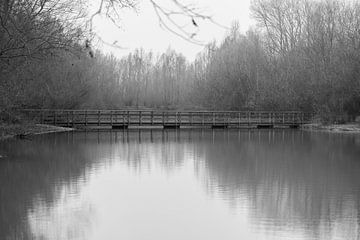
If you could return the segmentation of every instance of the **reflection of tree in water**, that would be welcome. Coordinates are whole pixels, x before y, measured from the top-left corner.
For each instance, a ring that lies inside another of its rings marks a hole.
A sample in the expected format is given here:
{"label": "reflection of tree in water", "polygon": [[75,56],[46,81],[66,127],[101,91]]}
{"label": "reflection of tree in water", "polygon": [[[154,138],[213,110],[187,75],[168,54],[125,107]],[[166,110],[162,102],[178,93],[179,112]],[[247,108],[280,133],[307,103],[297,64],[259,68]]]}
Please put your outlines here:
{"label": "reflection of tree in water", "polygon": [[185,161],[194,159],[196,173],[206,187],[209,194],[218,193],[233,206],[243,204],[245,198],[251,210],[250,214],[255,224],[262,225],[269,228],[286,228],[290,226],[294,226],[307,231],[313,237],[330,238],[333,229],[337,227],[341,228],[340,234],[354,234],[359,225],[355,220],[359,221],[360,206],[359,202],[360,162],[357,162],[360,154],[360,143],[358,137],[345,135],[333,135],[286,130],[279,131],[194,131],[166,131],[142,132],[139,139],[134,132],[127,135],[128,144],[119,147],[120,159],[127,159],[127,165],[136,170],[147,170],[152,168],[151,164],[161,165],[168,172],[182,165]]}
{"label": "reflection of tree in water", "polygon": [[359,143],[354,140],[356,136],[317,134],[295,131],[266,131],[262,132],[254,131],[249,136],[249,132],[230,133],[230,140],[224,141],[218,135],[214,144],[198,144],[195,151],[202,152],[206,167],[198,173],[209,192],[218,192],[233,205],[244,204],[243,199],[247,199],[251,209],[251,215],[256,225],[262,220],[265,228],[296,226],[306,230],[315,237],[327,238],[326,234],[332,234],[332,230],[340,224],[341,234],[358,234],[356,229],[360,226],[355,220],[359,221],[359,204],[360,162],[356,162],[360,156]]}
{"label": "reflection of tree in water", "polygon": [[19,239],[25,239],[32,238],[26,217],[31,210],[35,202],[42,202],[45,208],[51,206],[59,197],[60,188],[65,187],[71,187],[71,191],[78,192],[76,181],[80,178],[85,179],[89,176],[86,175],[87,170],[91,168],[94,160],[98,154],[96,148],[86,148],[80,144],[71,144],[70,139],[71,135],[63,135],[57,139],[52,136],[45,136],[37,137],[31,141],[23,141],[12,140],[0,143],[0,151],[8,157],[0,160],[0,200],[1,204],[0,213],[0,238]]}
{"label": "reflection of tree in water", "polygon": [[[196,173],[205,186],[209,194],[219,194],[233,206],[244,204],[244,198],[251,210],[250,214],[255,224],[270,228],[286,228],[293,225],[305,230],[315,238],[331,238],[332,230],[337,227],[341,228],[340,234],[354,234],[359,225],[355,220],[359,221],[360,206],[359,201],[360,163],[358,159],[360,152],[360,142],[357,136],[305,132],[287,130],[279,131],[194,131],[167,131],[143,132],[137,140],[133,132],[127,140],[131,143],[122,147],[120,159],[127,159],[127,165],[138,170],[152,169],[151,164],[159,164],[168,171],[175,169],[186,161],[194,159]],[[155,158],[151,161],[148,156]]]}
{"label": "reflection of tree in water", "polygon": [[153,161],[149,161],[150,156],[154,158],[153,160],[160,161],[161,166],[168,171],[181,165],[184,159],[182,147],[177,147],[172,134],[162,132],[153,139],[152,132],[90,132],[59,134],[55,137],[51,135],[38,136],[32,140],[13,140],[0,143],[0,153],[8,157],[0,159],[0,239],[25,239],[32,238],[28,223],[27,214],[33,214],[32,209],[36,203],[42,214],[46,214],[61,197],[62,188],[70,189],[76,193],[80,191],[81,185],[78,180],[85,182],[90,172],[99,167],[111,166],[112,162],[118,157],[130,168],[137,171],[149,169],[151,164],[159,164]]}
{"label": "reflection of tree in water", "polygon": [[[168,171],[174,170],[182,165],[184,160],[184,145],[177,144],[178,132],[166,131],[145,131],[141,132],[126,132],[125,134],[130,137],[130,138],[126,144],[118,146],[119,158],[127,162],[127,166],[137,171],[149,170],[158,165]],[[140,137],[136,138],[133,136],[140,133]]]}
{"label": "reflection of tree in water", "polygon": [[360,154],[360,142],[358,137],[341,135],[315,134],[297,131],[180,131],[171,130],[167,131],[133,131],[63,134],[56,136],[43,136],[30,141],[9,141],[0,144],[0,153],[9,157],[0,160],[0,239],[4,236],[17,239],[26,238],[29,234],[26,216],[32,209],[37,198],[41,198],[45,209],[52,206],[58,199],[58,188],[62,186],[75,187],[80,186],[79,179],[86,181],[90,172],[100,167],[111,167],[112,162],[117,159],[131,170],[139,173],[160,167],[168,173],[182,166],[188,161],[194,161],[195,172],[210,194],[215,193],[220,195],[233,206],[248,204],[250,209],[250,216],[255,224],[270,228],[283,228],[294,226],[305,229],[313,236],[324,237],[331,230],[340,224],[341,232],[352,237],[359,225],[360,197],[359,193],[360,165],[358,158]]}

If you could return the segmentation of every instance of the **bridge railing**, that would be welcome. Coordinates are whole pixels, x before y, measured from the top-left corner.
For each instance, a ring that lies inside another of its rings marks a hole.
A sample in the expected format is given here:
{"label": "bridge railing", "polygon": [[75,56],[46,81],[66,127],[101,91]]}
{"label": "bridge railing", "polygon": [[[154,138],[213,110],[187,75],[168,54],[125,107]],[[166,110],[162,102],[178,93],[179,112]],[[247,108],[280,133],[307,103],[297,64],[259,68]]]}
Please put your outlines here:
{"label": "bridge railing", "polygon": [[35,121],[40,123],[66,126],[111,125],[111,126],[118,125],[173,125],[177,126],[184,125],[195,126],[204,125],[227,125],[238,126],[255,124],[262,125],[298,125],[310,122],[313,114],[295,111],[272,112],[270,111],[172,111],[150,110],[70,110],[30,109],[21,110]]}

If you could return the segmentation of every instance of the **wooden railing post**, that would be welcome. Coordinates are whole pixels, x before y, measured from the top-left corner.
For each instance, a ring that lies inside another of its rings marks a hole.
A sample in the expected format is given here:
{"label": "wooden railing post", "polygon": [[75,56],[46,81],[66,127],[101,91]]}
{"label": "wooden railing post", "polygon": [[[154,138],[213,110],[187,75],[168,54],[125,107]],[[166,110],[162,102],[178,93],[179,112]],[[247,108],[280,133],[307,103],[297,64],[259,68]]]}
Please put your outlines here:
{"label": "wooden railing post", "polygon": [[301,124],[304,124],[304,113],[302,113],[301,116]]}
{"label": "wooden railing post", "polygon": [[153,113],[155,112],[151,111],[151,125],[155,124],[154,123],[153,119],[154,115]]}
{"label": "wooden railing post", "polygon": [[98,126],[100,126],[100,110],[98,110]]}
{"label": "wooden railing post", "polygon": [[272,113],[270,111],[268,114],[269,120],[269,124],[272,124]]}
{"label": "wooden railing post", "polygon": [[87,119],[87,110],[85,110],[85,125],[86,127],[88,122]]}
{"label": "wooden railing post", "polygon": [[[122,125],[124,129],[126,122],[126,118],[125,111],[120,112],[122,113]],[[117,117],[116,118],[117,120]]]}
{"label": "wooden railing post", "polygon": [[[130,126],[130,114],[128,110],[127,113],[127,125]],[[125,128],[125,123],[124,126]]]}
{"label": "wooden railing post", "polygon": [[175,112],[175,125],[178,126],[178,112]]}
{"label": "wooden railing post", "polygon": [[54,125],[58,124],[57,123],[57,113],[58,112],[54,111],[54,120],[53,118],[54,122]]}
{"label": "wooden railing post", "polygon": [[292,124],[295,124],[295,114],[296,113],[292,112]]}
{"label": "wooden railing post", "polygon": [[262,122],[262,118],[260,117],[262,117],[262,113],[260,112],[258,112],[258,123],[261,123]]}
{"label": "wooden railing post", "polygon": [[66,126],[69,127],[69,111],[66,111],[66,117],[67,121]]}
{"label": "wooden railing post", "polygon": [[74,110],[72,110],[72,127],[74,127]]}
{"label": "wooden railing post", "polygon": [[203,111],[202,113],[202,126],[204,126],[205,117],[205,113]]}
{"label": "wooden railing post", "polygon": [[213,111],[212,115],[213,121],[213,127],[215,124],[215,113]]}
{"label": "wooden railing post", "polygon": [[283,111],[282,116],[282,122],[284,126],[285,123],[285,113]]}
{"label": "wooden railing post", "polygon": [[43,124],[44,124],[44,111],[41,111],[41,118],[40,123]]}
{"label": "wooden railing post", "polygon": [[139,111],[139,125],[142,125],[142,111]]}
{"label": "wooden railing post", "polygon": [[110,123],[112,127],[113,125],[113,112],[114,111],[110,110]]}

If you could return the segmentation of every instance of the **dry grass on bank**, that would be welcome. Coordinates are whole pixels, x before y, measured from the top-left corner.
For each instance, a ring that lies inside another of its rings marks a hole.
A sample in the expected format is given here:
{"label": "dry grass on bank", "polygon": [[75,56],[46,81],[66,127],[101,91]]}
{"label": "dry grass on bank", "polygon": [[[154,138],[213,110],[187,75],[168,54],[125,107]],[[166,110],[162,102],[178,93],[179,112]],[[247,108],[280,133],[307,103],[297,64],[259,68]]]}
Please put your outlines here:
{"label": "dry grass on bank", "polygon": [[23,137],[33,135],[49,133],[56,132],[72,131],[74,129],[48,125],[40,124],[35,124],[31,123],[27,124],[11,124],[1,123],[0,126],[0,140],[2,140],[18,136],[19,137]]}
{"label": "dry grass on bank", "polygon": [[332,124],[326,125],[318,123],[311,123],[313,124],[309,124],[303,125],[303,129],[308,130],[317,130],[324,131],[350,133],[360,133],[360,123],[356,123],[338,124]]}

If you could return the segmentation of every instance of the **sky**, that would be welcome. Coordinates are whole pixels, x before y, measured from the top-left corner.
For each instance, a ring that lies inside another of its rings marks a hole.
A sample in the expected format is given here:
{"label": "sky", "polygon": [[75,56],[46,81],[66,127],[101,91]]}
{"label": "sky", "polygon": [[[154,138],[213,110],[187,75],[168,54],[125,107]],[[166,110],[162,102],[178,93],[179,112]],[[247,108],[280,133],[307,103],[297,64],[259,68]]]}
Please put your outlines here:
{"label": "sky", "polygon": [[[189,42],[160,27],[158,19],[154,10],[149,0],[140,0],[137,13],[126,9],[120,12],[122,21],[120,29],[110,22],[109,19],[99,16],[94,19],[94,25],[95,31],[102,39],[106,43],[115,43],[122,48],[111,47],[104,44],[100,44],[97,46],[107,53],[111,53],[118,57],[124,56],[138,48],[142,48],[147,51],[160,52],[165,52],[170,47],[186,56],[188,60],[192,61],[195,57],[204,47]],[[186,3],[192,3],[205,15],[211,16],[213,20],[222,25],[228,27],[235,21],[239,22],[241,32],[246,32],[250,26],[255,24],[250,15],[250,0],[187,0]],[[191,19],[184,19],[182,18],[177,21],[182,24],[187,24],[191,32],[197,32],[196,39],[204,43],[212,42],[214,39],[218,42],[222,40],[228,31],[228,29],[200,19],[195,19],[199,27],[195,28],[191,23]],[[169,4],[170,0],[157,0],[158,3],[168,8],[174,7]]]}

